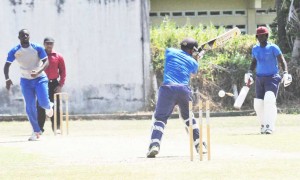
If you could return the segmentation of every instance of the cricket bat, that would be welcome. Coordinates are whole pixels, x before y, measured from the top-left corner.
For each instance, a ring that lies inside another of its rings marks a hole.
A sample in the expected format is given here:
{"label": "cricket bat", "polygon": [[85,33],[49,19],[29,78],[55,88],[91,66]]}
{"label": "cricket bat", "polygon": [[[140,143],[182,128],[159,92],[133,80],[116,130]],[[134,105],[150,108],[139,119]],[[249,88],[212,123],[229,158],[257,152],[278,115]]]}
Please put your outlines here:
{"label": "cricket bat", "polygon": [[239,28],[236,27],[218,36],[217,37],[210,40],[200,45],[198,49],[198,52],[201,52],[202,50],[206,50],[205,51],[214,49],[224,45],[227,42],[233,38],[241,34],[241,32]]}
{"label": "cricket bat", "polygon": [[250,79],[247,84],[244,86],[242,88],[236,100],[235,99],[234,108],[239,109],[240,109],[249,91],[250,87]]}

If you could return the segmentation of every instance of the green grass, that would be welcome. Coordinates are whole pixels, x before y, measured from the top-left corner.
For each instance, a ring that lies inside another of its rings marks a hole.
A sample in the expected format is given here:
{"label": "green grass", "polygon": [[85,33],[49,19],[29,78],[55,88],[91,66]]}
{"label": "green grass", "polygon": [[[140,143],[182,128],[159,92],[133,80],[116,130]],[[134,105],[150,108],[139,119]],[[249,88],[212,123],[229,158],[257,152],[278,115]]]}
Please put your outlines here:
{"label": "green grass", "polygon": [[195,155],[193,163],[189,159],[189,152],[188,137],[184,130],[182,122],[177,119],[169,120],[163,139],[160,154],[154,159],[145,158],[150,132],[151,120],[126,120],[70,121],[70,136],[54,136],[50,131],[50,121],[46,123],[46,131],[41,141],[28,143],[27,139],[30,134],[30,128],[27,122],[0,122],[1,131],[0,140],[0,179],[299,179],[300,175],[299,169],[300,165],[300,135],[299,130],[300,120],[299,115],[279,115],[276,132],[272,135],[260,135],[257,121],[255,116],[245,117],[225,117],[211,118],[211,133],[212,157],[211,161],[199,161],[199,157]]}

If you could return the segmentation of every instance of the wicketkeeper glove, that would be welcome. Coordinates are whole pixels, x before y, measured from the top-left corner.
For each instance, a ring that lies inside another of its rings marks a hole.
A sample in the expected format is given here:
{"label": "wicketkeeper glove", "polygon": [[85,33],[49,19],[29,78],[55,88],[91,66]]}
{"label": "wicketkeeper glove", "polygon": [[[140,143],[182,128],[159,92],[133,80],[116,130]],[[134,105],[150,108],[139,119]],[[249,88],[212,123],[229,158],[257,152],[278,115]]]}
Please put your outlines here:
{"label": "wicketkeeper glove", "polygon": [[287,71],[285,71],[283,75],[282,82],[284,84],[284,88],[285,87],[289,86],[292,82],[292,77],[290,73],[289,75]]}
{"label": "wicketkeeper glove", "polygon": [[244,79],[245,84],[248,84],[249,80],[250,82],[249,86],[250,85],[254,83],[253,76],[251,72],[247,72],[246,74],[245,72]]}

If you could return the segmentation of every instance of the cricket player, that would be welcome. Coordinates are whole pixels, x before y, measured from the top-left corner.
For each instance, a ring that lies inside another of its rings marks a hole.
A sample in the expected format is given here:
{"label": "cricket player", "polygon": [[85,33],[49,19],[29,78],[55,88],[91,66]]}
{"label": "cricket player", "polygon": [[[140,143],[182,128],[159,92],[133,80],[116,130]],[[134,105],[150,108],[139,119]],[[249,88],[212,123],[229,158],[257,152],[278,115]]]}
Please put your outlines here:
{"label": "cricket player", "polygon": [[[175,105],[179,106],[182,117],[184,121],[187,128],[189,125],[189,101],[192,101],[192,94],[189,85],[190,78],[191,74],[196,74],[198,70],[198,64],[197,60],[203,56],[204,51],[199,54],[197,50],[198,45],[197,41],[191,38],[185,38],[180,44],[182,50],[171,48],[166,49],[165,54],[164,74],[163,81],[163,85],[159,89],[158,99],[154,115],[153,124],[151,130],[151,139],[147,155],[148,158],[154,158],[158,154],[160,149],[161,141],[167,121],[171,114],[173,110]],[[199,130],[195,119],[193,119],[193,129],[194,143],[197,150],[199,145]]]}
{"label": "cricket player", "polygon": [[34,141],[39,139],[41,133],[37,117],[36,98],[38,99],[40,106],[44,108],[46,111],[47,116],[52,117],[53,113],[52,105],[50,102],[48,94],[48,79],[45,73],[44,74],[44,69],[48,66],[48,62],[47,55],[43,47],[37,44],[29,42],[30,37],[28,29],[23,29],[19,31],[19,36],[20,44],[16,46],[9,51],[7,59],[4,68],[4,73],[6,81],[6,87],[8,91],[13,84],[9,76],[9,70],[10,66],[15,60],[19,63],[20,67],[21,75],[20,83],[21,89],[25,102],[26,112],[31,125],[33,129],[33,133],[28,140],[30,141]]}
{"label": "cricket player", "polygon": [[[279,47],[276,45],[268,42],[268,29],[265,27],[258,27],[256,31],[256,37],[259,43],[253,47],[252,52],[252,62],[248,71],[244,77],[245,83],[250,82],[251,85],[254,82],[252,73],[256,68],[256,78],[255,87],[256,97],[254,100],[254,108],[256,112],[258,120],[261,126],[261,134],[272,134],[275,128],[275,123],[277,116],[277,111],[276,100],[279,88],[280,82],[284,82],[283,83],[285,87],[290,85],[292,81],[292,76],[288,72],[287,64],[281,51]],[[283,79],[279,74],[279,69],[278,64],[280,64],[282,68],[283,72]]]}

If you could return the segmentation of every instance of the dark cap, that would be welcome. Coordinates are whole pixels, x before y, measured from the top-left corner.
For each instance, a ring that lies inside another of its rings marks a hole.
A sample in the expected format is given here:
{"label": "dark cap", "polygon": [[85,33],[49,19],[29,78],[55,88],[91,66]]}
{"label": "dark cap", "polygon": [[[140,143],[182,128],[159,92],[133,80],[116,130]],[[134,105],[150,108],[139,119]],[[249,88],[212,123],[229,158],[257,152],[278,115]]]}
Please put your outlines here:
{"label": "dark cap", "polygon": [[196,40],[192,38],[186,38],[180,43],[181,47],[182,50],[182,48],[189,49],[193,49],[195,48],[193,47],[198,48],[198,44]]}
{"label": "dark cap", "polygon": [[44,43],[47,42],[53,42],[54,43],[55,42],[53,38],[49,37],[47,37],[44,39]]}

